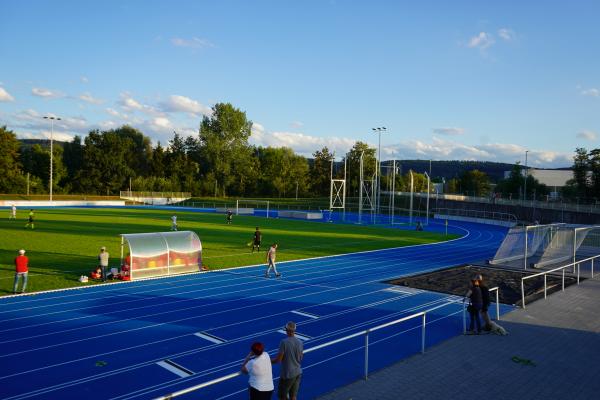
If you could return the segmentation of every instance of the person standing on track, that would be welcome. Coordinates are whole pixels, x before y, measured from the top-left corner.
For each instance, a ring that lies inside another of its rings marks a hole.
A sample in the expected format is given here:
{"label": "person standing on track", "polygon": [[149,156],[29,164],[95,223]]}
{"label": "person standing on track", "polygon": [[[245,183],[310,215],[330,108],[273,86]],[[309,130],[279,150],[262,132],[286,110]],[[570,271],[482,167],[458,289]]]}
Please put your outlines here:
{"label": "person standing on track", "polygon": [[275,266],[276,256],[276,252],[278,247],[277,243],[274,243],[270,248],[267,254],[267,263],[268,267],[266,273],[265,272],[265,277],[269,278],[271,269],[273,269],[276,277],[280,277],[282,275],[281,274],[277,272],[276,265]]}
{"label": "person standing on track", "polygon": [[271,360],[267,352],[264,351],[264,345],[258,341],[252,344],[250,353],[246,357],[242,365],[242,373],[249,375],[249,396],[250,400],[267,400],[271,399],[274,388],[272,373],[272,367]]}
{"label": "person standing on track", "polygon": [[278,355],[271,360],[272,365],[281,362],[280,377],[278,387],[278,398],[281,400],[291,399],[289,400],[296,400],[301,380],[302,374],[301,364],[303,357],[303,344],[295,335],[296,325],[292,320],[285,325],[285,329],[287,337],[280,342]]}
{"label": "person standing on track", "polygon": [[24,293],[26,289],[28,280],[28,259],[25,255],[25,250],[21,249],[18,253],[19,255],[14,259],[15,267],[15,275],[13,289],[13,294],[17,294],[18,284],[21,277],[23,278],[23,282],[21,290],[19,293]]}
{"label": "person standing on track", "polygon": [[258,227],[256,227],[256,231],[254,232],[252,248],[252,252],[254,252],[255,247],[258,253],[259,252],[262,238],[262,234]]}
{"label": "person standing on track", "polygon": [[9,219],[15,219],[16,221],[16,213],[17,209],[15,204],[13,204],[11,210],[11,214],[9,215]]}

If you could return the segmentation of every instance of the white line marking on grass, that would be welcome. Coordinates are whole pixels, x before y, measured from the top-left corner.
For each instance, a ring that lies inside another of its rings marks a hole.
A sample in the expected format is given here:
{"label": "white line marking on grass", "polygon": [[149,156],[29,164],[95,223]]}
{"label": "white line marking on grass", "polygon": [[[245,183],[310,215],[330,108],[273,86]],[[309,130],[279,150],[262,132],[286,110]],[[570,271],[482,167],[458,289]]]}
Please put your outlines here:
{"label": "white line marking on grass", "polygon": [[[465,239],[470,235],[470,231],[467,228],[455,227],[466,232],[465,236],[441,242],[402,246],[380,249],[338,254],[325,256],[313,257],[282,261],[277,263],[280,264],[289,263],[299,261],[315,260],[328,258],[348,255],[363,254],[375,252],[380,252],[394,250],[404,248],[411,248],[425,246],[430,246],[453,242]],[[135,281],[126,281],[103,283],[101,286],[133,284],[134,282],[151,281],[160,279],[173,278],[179,275],[170,275],[168,276],[153,277],[136,279]],[[36,292],[27,293],[24,295],[55,293],[65,291],[100,287],[100,285],[95,285],[93,286],[86,286],[66,288],[54,289]],[[264,267],[264,263],[230,268],[225,268],[228,270],[234,270],[246,268],[250,268],[260,266]],[[207,273],[210,272],[217,272],[220,270],[211,270],[207,271],[203,271],[188,273],[184,274],[186,275]],[[4,298],[11,298],[20,295],[9,295],[0,297],[0,306],[2,306],[1,300]],[[34,301],[44,301],[48,299],[35,299]],[[82,293],[81,294],[77,294],[74,296],[85,295],[88,293]]]}

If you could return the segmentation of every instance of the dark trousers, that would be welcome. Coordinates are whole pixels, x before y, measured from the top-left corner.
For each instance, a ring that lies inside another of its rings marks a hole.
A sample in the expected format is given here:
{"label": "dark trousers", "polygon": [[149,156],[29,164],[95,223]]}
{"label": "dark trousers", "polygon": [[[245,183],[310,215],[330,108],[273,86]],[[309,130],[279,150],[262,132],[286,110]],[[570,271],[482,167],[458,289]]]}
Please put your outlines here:
{"label": "dark trousers", "polygon": [[469,310],[470,318],[470,326],[469,331],[473,331],[476,325],[476,332],[481,332],[481,324],[480,315],[482,308],[482,304],[480,304],[474,303],[476,304],[471,304],[470,311]]}
{"label": "dark trousers", "polygon": [[272,396],[273,392],[274,391],[260,391],[256,389],[253,387],[249,386],[249,394],[250,400],[270,400]]}

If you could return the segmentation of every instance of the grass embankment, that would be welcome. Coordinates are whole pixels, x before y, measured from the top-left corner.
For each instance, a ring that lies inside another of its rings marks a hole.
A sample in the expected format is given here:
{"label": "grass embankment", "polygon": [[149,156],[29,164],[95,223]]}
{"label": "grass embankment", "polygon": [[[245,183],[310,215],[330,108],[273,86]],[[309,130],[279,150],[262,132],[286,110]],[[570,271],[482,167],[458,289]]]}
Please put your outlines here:
{"label": "grass embankment", "polygon": [[[120,233],[160,232],[169,231],[172,212],[157,210],[123,209],[36,209],[35,230],[25,229],[27,211],[19,209],[16,221],[7,219],[9,210],[5,209],[0,224],[0,295],[11,293],[14,274],[13,260],[20,248],[26,249],[30,262],[28,292],[77,286],[83,285],[76,280],[81,275],[87,275],[96,264],[96,257],[101,246],[106,246],[111,256],[110,265],[116,267],[120,262]],[[264,263],[265,252],[251,254],[247,244],[251,239],[257,224],[263,233],[263,245],[265,249],[273,242],[279,242],[278,261],[297,259],[433,242],[445,240],[444,236],[431,233],[353,225],[343,225],[280,219],[270,219],[246,216],[234,216],[232,225],[226,225],[224,214],[177,212],[179,230],[194,230],[203,241],[203,263],[211,269],[225,268]]]}

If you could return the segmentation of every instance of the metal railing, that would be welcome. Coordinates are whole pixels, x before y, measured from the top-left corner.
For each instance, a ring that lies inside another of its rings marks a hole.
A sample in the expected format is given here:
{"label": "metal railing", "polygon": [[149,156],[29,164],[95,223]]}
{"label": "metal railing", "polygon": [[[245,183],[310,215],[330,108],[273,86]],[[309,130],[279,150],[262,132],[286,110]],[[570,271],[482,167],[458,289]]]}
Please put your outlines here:
{"label": "metal railing", "polygon": [[[304,350],[303,354],[313,352],[333,345],[342,342],[364,335],[365,341],[365,352],[364,379],[368,379],[369,351],[369,334],[373,332],[417,318],[421,317],[421,354],[424,354],[426,342],[426,317],[429,312],[451,305],[457,305],[458,301],[451,301],[435,307],[404,317],[361,331],[336,339],[327,342]],[[153,400],[169,400],[201,389],[225,381],[230,380],[243,374],[240,372],[235,372],[203,383],[162,396],[156,398]],[[463,326],[464,324],[464,306],[463,308]],[[499,308],[497,308],[497,315],[499,318]],[[495,290],[498,288],[490,289],[490,291]]]}
{"label": "metal railing", "polygon": [[432,210],[434,214],[438,214],[452,216],[457,216],[483,219],[501,221],[505,221],[517,224],[517,218],[514,214],[498,212],[494,212],[481,210],[460,209],[442,208],[436,208]]}
{"label": "metal railing", "polygon": [[578,286],[580,282],[580,269],[581,264],[589,261],[591,264],[591,278],[595,277],[594,276],[594,259],[600,257],[600,255],[595,255],[597,256],[590,257],[577,261],[546,271],[523,277],[522,276],[521,283],[521,287],[522,307],[526,309],[525,299],[525,295],[524,284],[525,280],[535,278],[543,275],[544,279],[544,298],[547,298],[547,275],[554,272],[562,270],[562,291],[566,290],[565,289],[565,269],[572,267],[577,274],[576,277],[576,282]]}
{"label": "metal railing", "polygon": [[[500,321],[500,313],[499,292],[499,287],[494,287],[487,290],[490,292],[496,291],[496,320]],[[467,302],[463,301],[463,334],[467,333],[466,326],[466,303]]]}

